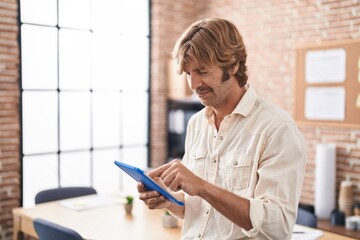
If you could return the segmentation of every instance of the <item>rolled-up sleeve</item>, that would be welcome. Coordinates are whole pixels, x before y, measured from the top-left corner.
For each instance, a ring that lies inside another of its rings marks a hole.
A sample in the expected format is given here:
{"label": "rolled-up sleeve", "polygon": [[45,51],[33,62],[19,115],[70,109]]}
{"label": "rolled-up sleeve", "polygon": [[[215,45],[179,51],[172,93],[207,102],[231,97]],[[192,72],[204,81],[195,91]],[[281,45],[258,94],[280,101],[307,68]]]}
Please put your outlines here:
{"label": "rolled-up sleeve", "polygon": [[258,172],[258,181],[255,188],[254,197],[249,199],[250,203],[250,217],[253,227],[248,231],[242,229],[243,233],[249,237],[256,236],[256,235],[271,239],[291,239],[292,231],[295,222],[297,206],[299,201],[304,176],[306,156],[305,144],[304,140],[294,124],[291,122],[283,122],[269,134],[264,142],[260,156]]}

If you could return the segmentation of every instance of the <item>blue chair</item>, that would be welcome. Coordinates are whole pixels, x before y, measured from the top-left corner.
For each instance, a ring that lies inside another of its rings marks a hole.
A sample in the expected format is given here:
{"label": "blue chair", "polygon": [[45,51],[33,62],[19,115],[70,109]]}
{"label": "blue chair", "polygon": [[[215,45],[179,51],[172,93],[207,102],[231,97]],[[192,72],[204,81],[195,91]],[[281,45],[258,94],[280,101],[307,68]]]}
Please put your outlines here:
{"label": "blue chair", "polygon": [[37,234],[39,240],[84,240],[81,236],[80,234],[73,230],[46,220],[40,218],[36,218],[33,223],[34,223],[34,227]]}
{"label": "blue chair", "polygon": [[36,194],[35,199],[35,204],[37,204],[52,201],[60,200],[74,197],[78,197],[93,194],[97,194],[97,192],[94,188],[90,187],[60,187],[62,188],[58,188],[43,190]]}
{"label": "blue chair", "polygon": [[298,210],[297,215],[296,224],[302,225],[314,228],[317,228],[317,216],[313,213],[309,211],[299,207]]}

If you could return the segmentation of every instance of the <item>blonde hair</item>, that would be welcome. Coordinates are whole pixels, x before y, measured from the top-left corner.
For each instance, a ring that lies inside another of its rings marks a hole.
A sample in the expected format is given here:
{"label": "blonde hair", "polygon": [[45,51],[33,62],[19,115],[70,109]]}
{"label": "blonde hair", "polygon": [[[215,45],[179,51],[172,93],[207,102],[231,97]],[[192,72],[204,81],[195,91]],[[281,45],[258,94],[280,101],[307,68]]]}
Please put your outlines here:
{"label": "blonde hair", "polygon": [[229,75],[229,71],[239,63],[239,67],[235,75],[240,87],[243,87],[247,82],[248,77],[246,71],[247,71],[246,62],[247,55],[245,46],[242,37],[234,24],[224,19],[218,18],[211,18],[198,21],[189,26],[175,44],[172,54],[173,58],[177,61],[178,65],[177,73],[182,74],[184,70],[184,65],[191,60],[195,60],[199,65],[199,66],[209,70],[211,66],[219,66],[223,71],[223,78],[227,79]]}

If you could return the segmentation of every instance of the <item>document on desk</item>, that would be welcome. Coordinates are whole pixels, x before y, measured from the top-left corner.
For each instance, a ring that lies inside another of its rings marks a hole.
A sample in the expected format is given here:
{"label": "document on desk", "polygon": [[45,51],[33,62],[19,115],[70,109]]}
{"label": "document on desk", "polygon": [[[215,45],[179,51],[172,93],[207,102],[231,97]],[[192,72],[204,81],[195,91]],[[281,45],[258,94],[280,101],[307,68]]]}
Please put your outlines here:
{"label": "document on desk", "polygon": [[79,211],[97,208],[109,205],[116,204],[124,204],[126,200],[118,197],[113,196],[109,196],[91,195],[92,196],[88,196],[74,199],[69,199],[63,200],[59,202],[60,205],[71,209]]}
{"label": "document on desk", "polygon": [[293,231],[292,240],[315,240],[319,238],[323,235],[323,231],[322,231],[318,229],[314,229],[296,224],[293,229]]}

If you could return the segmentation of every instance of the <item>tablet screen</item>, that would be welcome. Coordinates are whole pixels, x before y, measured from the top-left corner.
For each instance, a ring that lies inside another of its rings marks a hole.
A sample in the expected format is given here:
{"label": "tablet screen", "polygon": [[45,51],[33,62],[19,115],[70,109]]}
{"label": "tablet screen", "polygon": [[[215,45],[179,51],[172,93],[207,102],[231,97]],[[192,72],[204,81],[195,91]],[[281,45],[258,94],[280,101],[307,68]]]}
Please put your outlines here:
{"label": "tablet screen", "polygon": [[165,189],[158,184],[152,179],[148,176],[140,169],[136,167],[117,161],[114,161],[114,163],[131,177],[138,182],[142,182],[144,184],[145,188],[149,190],[153,190],[157,191],[170,201],[182,206],[185,204],[183,202],[178,200]]}

